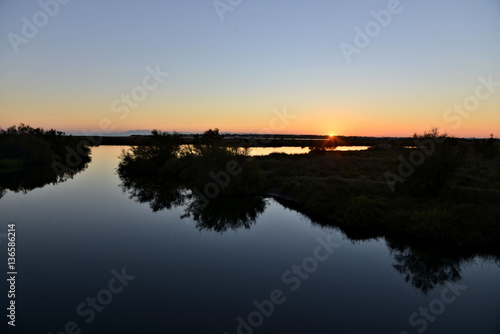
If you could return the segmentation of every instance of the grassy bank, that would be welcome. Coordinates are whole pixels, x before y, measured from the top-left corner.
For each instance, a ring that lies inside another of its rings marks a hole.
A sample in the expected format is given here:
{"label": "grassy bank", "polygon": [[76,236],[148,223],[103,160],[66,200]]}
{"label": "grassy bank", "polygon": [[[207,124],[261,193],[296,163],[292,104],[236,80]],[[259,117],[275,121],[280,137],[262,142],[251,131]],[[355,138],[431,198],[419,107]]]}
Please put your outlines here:
{"label": "grassy bank", "polygon": [[328,151],[292,156],[278,154],[257,158],[258,163],[272,193],[292,201],[307,214],[321,221],[337,225],[353,234],[369,236],[394,235],[428,242],[445,243],[466,247],[495,247],[500,240],[500,163],[498,147],[494,139],[479,141],[474,145],[468,145],[457,139],[441,135],[434,131],[414,138],[422,145],[412,149],[378,150],[351,152]]}
{"label": "grassy bank", "polygon": [[[401,188],[392,193],[383,174],[389,170],[397,170],[398,156],[408,154],[408,150],[392,151],[328,152],[322,155],[274,155],[256,158],[266,177],[266,183],[269,193],[288,200],[299,206],[302,211],[313,218],[324,223],[337,225],[354,235],[369,237],[393,234],[431,242],[445,242],[463,246],[494,246],[500,239],[500,178],[497,159],[489,161],[476,160],[469,151],[468,157],[437,194],[430,196],[413,194],[409,189]],[[422,184],[422,180],[413,181],[410,176],[406,182],[414,182],[417,186]]]}

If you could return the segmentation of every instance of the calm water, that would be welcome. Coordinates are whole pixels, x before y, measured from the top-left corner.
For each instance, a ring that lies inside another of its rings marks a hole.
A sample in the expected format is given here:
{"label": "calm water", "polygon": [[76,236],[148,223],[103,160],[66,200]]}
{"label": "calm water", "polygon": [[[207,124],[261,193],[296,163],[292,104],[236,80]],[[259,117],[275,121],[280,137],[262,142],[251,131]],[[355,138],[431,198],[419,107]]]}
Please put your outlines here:
{"label": "calm water", "polygon": [[[261,156],[268,155],[272,153],[300,154],[304,154],[310,151],[309,147],[285,146],[280,147],[251,147],[249,151],[249,155],[254,156]],[[358,151],[367,150],[370,146],[338,146],[334,149],[337,151]],[[185,146],[191,146],[189,145],[182,145]]]}
{"label": "calm water", "polygon": [[[264,155],[268,155],[271,153],[275,153],[298,154],[302,154],[307,153],[310,151],[309,147],[297,147],[285,146],[283,147],[252,147],[250,151],[250,155],[255,156]],[[366,146],[339,146],[334,149],[337,151],[355,151],[366,150],[370,147]]]}
{"label": "calm water", "polygon": [[[498,260],[481,257],[444,257],[421,250],[388,243],[384,240],[352,241],[338,230],[321,226],[270,199],[263,199],[241,215],[216,222],[194,216],[183,218],[186,206],[160,210],[161,194],[153,190],[143,189],[130,199],[130,190],[123,194],[116,171],[120,147],[93,148],[93,161],[88,168],[66,182],[35,189],[26,194],[7,192],[0,202],[2,233],[6,233],[8,221],[17,223],[16,329],[7,328],[4,314],[1,332],[30,333],[71,333],[76,325],[84,333],[393,333],[491,333],[500,333],[500,272]],[[1,262],[6,263],[5,239],[1,239]],[[7,299],[2,291],[5,311]]]}

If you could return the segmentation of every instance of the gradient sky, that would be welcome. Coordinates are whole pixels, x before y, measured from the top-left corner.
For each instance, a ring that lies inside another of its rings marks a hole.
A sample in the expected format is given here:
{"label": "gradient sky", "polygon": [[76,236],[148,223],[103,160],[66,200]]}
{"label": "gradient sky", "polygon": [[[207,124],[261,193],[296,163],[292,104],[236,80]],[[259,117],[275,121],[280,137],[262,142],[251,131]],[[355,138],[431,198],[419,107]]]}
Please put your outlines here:
{"label": "gradient sky", "polygon": [[[472,101],[481,76],[500,83],[500,0],[400,0],[399,14],[393,14],[390,22],[348,63],[340,47],[343,42],[354,46],[355,26],[363,29],[373,18],[370,12],[387,9],[390,1],[368,0],[245,0],[224,14],[222,22],[211,0],[132,1],[128,0],[73,0],[59,7],[58,13],[48,19],[35,36],[18,45],[17,54],[9,38],[16,34],[23,37],[24,16],[32,24],[34,14],[40,21],[44,18],[37,0],[0,0],[0,128],[20,123],[72,132],[98,129],[103,118],[117,131],[153,129],[199,132],[215,126],[226,132],[270,132],[271,122],[280,128],[279,133],[360,135],[369,136],[406,136],[436,127],[459,137],[487,137],[491,132],[500,137],[500,86],[471,110],[469,118],[457,113],[444,114],[455,104]],[[142,85],[148,67],[171,73],[126,115],[115,108],[122,106],[121,96]],[[275,110],[285,110],[294,117],[285,124],[273,121]],[[119,103],[112,109],[112,104],[117,98]],[[48,3],[56,0],[41,0]]]}

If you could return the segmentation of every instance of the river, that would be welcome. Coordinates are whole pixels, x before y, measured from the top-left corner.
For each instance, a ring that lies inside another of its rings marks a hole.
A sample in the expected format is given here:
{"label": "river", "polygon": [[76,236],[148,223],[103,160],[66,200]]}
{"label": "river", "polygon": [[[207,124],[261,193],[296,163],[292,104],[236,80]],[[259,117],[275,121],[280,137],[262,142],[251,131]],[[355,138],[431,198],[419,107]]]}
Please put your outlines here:
{"label": "river", "polygon": [[[428,250],[383,239],[353,240],[335,227],[323,226],[269,198],[259,198],[236,204],[228,203],[209,213],[199,215],[190,211],[187,203],[172,204],[159,189],[125,187],[116,172],[121,147],[93,147],[93,160],[85,170],[62,183],[48,184],[25,193],[8,191],[0,200],[2,237],[7,233],[7,223],[16,222],[16,333],[27,333],[330,333],[500,333],[500,267],[498,258],[487,256],[447,256]],[[2,238],[2,261],[6,262],[6,239]],[[4,314],[2,327],[8,322]]]}

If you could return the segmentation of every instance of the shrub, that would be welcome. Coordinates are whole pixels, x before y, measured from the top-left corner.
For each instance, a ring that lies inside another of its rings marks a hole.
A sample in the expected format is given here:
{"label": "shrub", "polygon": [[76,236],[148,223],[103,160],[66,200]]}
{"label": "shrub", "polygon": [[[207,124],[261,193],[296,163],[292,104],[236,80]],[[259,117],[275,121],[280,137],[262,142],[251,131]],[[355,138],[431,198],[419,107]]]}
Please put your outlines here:
{"label": "shrub", "polygon": [[[197,137],[193,146],[181,148],[181,141],[179,136],[153,131],[151,140],[128,151],[123,151],[118,170],[119,175],[124,177],[137,176],[146,176],[166,179],[171,178],[182,179],[186,186],[203,190],[208,183],[218,182],[219,194],[226,195],[246,195],[258,193],[262,187],[263,180],[257,171],[257,166],[248,159],[248,149],[244,148],[225,146],[218,129],[209,130]],[[240,172],[228,174],[228,163]],[[215,180],[214,175],[223,175],[224,180]]]}
{"label": "shrub", "polygon": [[157,174],[159,169],[166,165],[169,160],[173,158],[177,158],[179,153],[181,141],[179,135],[175,134],[169,134],[161,131],[153,130],[150,142],[133,147],[128,151],[122,150],[121,161],[118,168],[119,175],[140,175],[153,173]]}
{"label": "shrub", "polygon": [[493,134],[491,134],[489,139],[479,140],[475,141],[474,144],[474,149],[477,155],[481,158],[488,160],[492,160],[498,157],[499,155],[499,149],[496,143],[497,140],[495,139]]}
{"label": "shrub", "polygon": [[421,141],[430,139],[435,146],[434,151],[429,155],[425,155],[425,160],[421,166],[415,166],[415,170],[411,176],[402,184],[401,189],[406,193],[410,195],[417,196],[434,197],[438,196],[453,177],[458,169],[464,157],[464,148],[455,137],[449,137],[445,134],[439,134],[436,128],[421,135],[414,134],[414,138]]}
{"label": "shrub", "polygon": [[52,130],[45,131],[41,128],[33,128],[22,123],[18,126],[12,126],[5,130],[0,130],[0,159],[9,159],[20,160],[24,166],[50,164],[54,162],[64,161],[69,152],[77,152],[81,156],[83,163],[90,162],[90,148],[84,143],[70,136],[64,136],[63,132]]}

